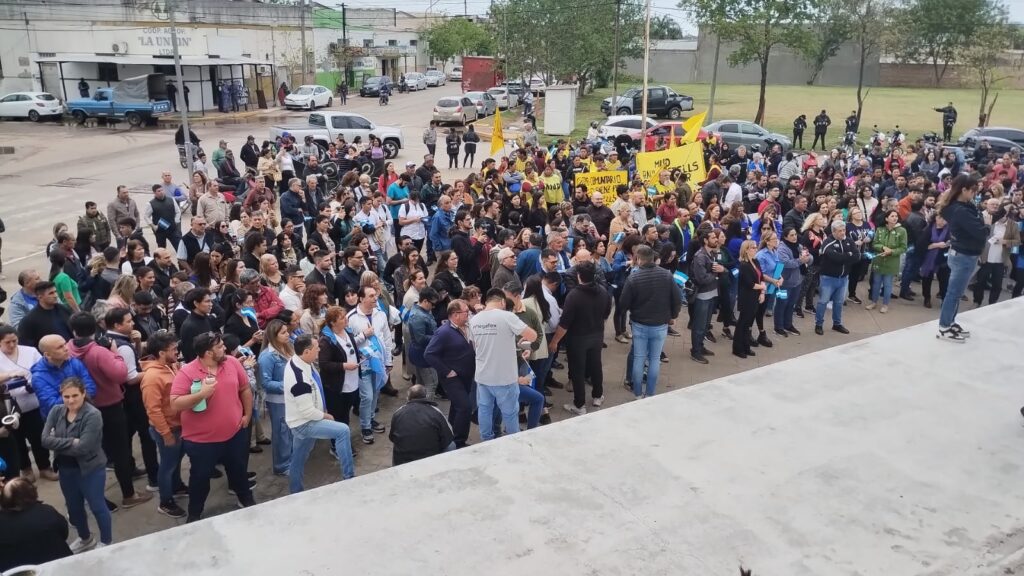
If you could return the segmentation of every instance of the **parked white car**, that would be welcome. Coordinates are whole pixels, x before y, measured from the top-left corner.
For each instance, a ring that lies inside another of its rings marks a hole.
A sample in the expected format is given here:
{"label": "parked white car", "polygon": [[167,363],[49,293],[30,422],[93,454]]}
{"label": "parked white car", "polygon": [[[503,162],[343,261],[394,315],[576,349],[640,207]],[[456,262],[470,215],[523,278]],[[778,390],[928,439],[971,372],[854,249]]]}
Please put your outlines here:
{"label": "parked white car", "polygon": [[456,80],[461,81],[462,77],[462,70],[463,70],[461,66],[454,66],[448,76],[452,80]]}
{"label": "parked white car", "polygon": [[17,92],[6,95],[0,99],[0,118],[27,118],[36,123],[46,117],[62,116],[66,109],[59,99],[46,92]]}
{"label": "parked white car", "polygon": [[497,107],[502,110],[506,110],[518,106],[519,103],[518,96],[510,92],[507,87],[492,87],[486,91],[492,96],[493,96],[497,103]]}
{"label": "parked white car", "polygon": [[444,73],[438,70],[429,70],[425,73],[427,86],[436,87],[442,86],[446,84],[447,78]]}
{"label": "parked white car", "polygon": [[642,130],[654,128],[659,123],[654,119],[647,117],[646,128],[643,127],[642,116],[638,115],[613,115],[600,125],[598,129],[600,135],[613,141],[617,136],[624,135],[634,138],[638,138]]}
{"label": "parked white car", "polygon": [[426,77],[422,74],[417,72],[405,73],[405,84],[406,90],[411,91],[425,90],[427,87]]}
{"label": "parked white car", "polygon": [[541,78],[537,77],[530,78],[529,84],[531,92],[538,96],[542,96],[545,95],[546,89],[546,85],[545,81]]}
{"label": "parked white car", "polygon": [[333,93],[328,88],[318,85],[302,85],[285,97],[285,107],[289,109],[302,109],[313,110],[320,107],[330,107],[333,103]]}

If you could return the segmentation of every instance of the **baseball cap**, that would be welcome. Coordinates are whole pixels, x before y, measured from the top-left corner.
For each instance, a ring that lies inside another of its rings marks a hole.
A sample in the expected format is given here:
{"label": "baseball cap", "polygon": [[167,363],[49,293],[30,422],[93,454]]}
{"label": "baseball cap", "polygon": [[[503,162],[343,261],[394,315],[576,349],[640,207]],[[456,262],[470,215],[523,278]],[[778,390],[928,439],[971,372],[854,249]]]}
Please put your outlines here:
{"label": "baseball cap", "polygon": [[411,161],[407,162],[406,162],[405,166],[408,168],[411,167],[415,167],[416,165],[416,163]]}

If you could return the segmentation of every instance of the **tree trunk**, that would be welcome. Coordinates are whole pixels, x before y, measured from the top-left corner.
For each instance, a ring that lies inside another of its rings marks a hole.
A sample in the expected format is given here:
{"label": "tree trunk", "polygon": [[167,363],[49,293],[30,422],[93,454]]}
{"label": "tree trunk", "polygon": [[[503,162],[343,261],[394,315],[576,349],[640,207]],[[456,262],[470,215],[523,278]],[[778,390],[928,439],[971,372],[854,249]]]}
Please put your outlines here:
{"label": "tree trunk", "polygon": [[864,98],[862,94],[863,86],[865,63],[867,50],[862,41],[861,46],[858,73],[857,96],[857,109],[856,113],[858,126],[859,126],[861,117]]}
{"label": "tree trunk", "polygon": [[997,91],[991,101],[988,108],[986,115],[985,113],[984,121],[981,125],[982,127],[987,126],[990,121],[992,112],[998,98],[999,93]]}
{"label": "tree trunk", "polygon": [[768,58],[769,54],[767,50],[760,62],[760,82],[758,108],[753,122],[762,125],[765,113],[766,97],[766,87],[768,67]]}
{"label": "tree trunk", "polygon": [[987,125],[985,112],[989,94],[989,87],[985,79],[982,79],[980,86],[981,94],[981,100],[979,110],[979,119],[978,126],[983,127]]}

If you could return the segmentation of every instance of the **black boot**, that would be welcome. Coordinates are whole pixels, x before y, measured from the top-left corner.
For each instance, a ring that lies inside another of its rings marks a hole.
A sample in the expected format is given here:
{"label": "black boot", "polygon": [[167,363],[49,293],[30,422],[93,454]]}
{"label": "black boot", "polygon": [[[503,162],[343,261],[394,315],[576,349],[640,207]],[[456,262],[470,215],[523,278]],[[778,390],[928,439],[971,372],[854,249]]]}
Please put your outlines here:
{"label": "black boot", "polygon": [[757,339],[758,344],[767,348],[771,348],[773,345],[769,339],[765,331],[760,331],[759,337]]}

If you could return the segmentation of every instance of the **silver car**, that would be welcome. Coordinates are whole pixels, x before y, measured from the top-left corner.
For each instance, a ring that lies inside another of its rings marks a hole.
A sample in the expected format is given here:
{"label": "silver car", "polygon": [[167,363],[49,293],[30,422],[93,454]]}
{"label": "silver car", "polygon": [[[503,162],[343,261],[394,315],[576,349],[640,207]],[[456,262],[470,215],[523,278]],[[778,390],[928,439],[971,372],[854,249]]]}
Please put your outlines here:
{"label": "silver car", "polygon": [[784,152],[788,151],[792,145],[789,137],[778,133],[773,133],[753,122],[742,120],[720,120],[704,127],[704,131],[716,133],[734,150],[742,144],[751,150],[755,145],[761,152],[767,152],[774,143],[780,144]]}
{"label": "silver car", "polygon": [[464,126],[467,122],[477,120],[479,115],[475,103],[465,95],[461,96],[446,97],[439,99],[433,110],[433,120],[437,122],[453,122]]}
{"label": "silver car", "polygon": [[423,74],[415,72],[405,74],[405,86],[408,91],[413,92],[411,91],[425,90],[427,87],[427,79]]}
{"label": "silver car", "polygon": [[428,70],[425,74],[426,82],[427,86],[434,87],[442,86],[446,84],[447,78],[444,73],[438,70]]}
{"label": "silver car", "polygon": [[518,106],[519,102],[518,95],[511,93],[507,87],[492,87],[486,91],[495,98],[497,106],[502,110],[506,110]]}
{"label": "silver car", "polygon": [[470,99],[475,104],[479,117],[485,117],[494,114],[497,109],[497,101],[490,93],[483,91],[466,92],[464,96]]}

